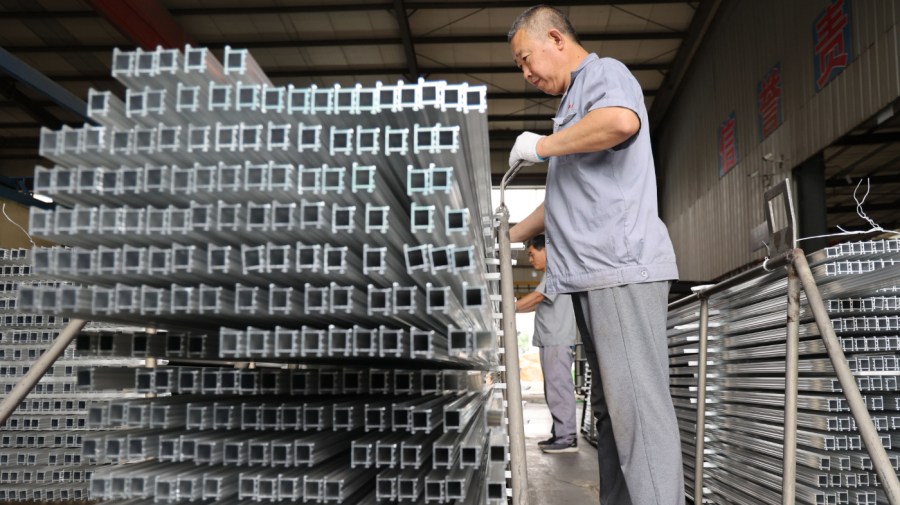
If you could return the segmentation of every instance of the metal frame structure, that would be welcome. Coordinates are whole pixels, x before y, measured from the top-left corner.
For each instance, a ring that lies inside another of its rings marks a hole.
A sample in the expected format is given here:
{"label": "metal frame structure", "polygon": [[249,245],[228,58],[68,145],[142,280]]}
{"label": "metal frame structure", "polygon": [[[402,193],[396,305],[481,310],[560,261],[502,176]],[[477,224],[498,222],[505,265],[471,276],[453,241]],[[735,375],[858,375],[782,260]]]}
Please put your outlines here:
{"label": "metal frame structure", "polygon": [[[791,505],[795,503],[797,437],[798,371],[798,356],[801,288],[805,295],[843,392],[890,504],[900,505],[900,483],[884,448],[833,327],[804,251],[797,247],[788,180],[784,180],[766,193],[767,218],[770,234],[780,246],[774,252],[783,254],[761,266],[715,285],[697,287],[695,294],[669,304],[669,311],[700,301],[700,313],[698,375],[698,392],[696,422],[694,504],[703,504],[704,463],[706,408],[707,353],[709,320],[709,297],[761,276],[776,268],[785,267],[788,272],[788,287],[787,334],[785,362],[784,428],[782,490],[782,505]],[[784,195],[787,225],[779,229],[774,228],[772,200],[779,195]]]}

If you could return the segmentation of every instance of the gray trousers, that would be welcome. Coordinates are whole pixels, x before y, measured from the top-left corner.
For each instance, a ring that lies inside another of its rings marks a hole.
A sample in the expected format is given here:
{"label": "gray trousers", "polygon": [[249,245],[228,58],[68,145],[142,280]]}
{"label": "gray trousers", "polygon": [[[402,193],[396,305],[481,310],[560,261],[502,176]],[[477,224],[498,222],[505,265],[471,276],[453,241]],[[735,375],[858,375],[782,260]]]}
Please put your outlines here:
{"label": "gray trousers", "polygon": [[591,404],[597,420],[601,505],[684,505],[685,498],[680,436],[669,387],[666,329],[668,282],[663,281],[594,290],[572,294],[578,327],[584,342],[586,356],[592,372],[592,389]]}
{"label": "gray trousers", "polygon": [[547,404],[553,419],[552,436],[562,442],[570,443],[577,439],[576,418],[576,408],[574,386],[572,375],[573,354],[570,346],[541,346],[539,350],[540,360],[544,381],[544,392]]}

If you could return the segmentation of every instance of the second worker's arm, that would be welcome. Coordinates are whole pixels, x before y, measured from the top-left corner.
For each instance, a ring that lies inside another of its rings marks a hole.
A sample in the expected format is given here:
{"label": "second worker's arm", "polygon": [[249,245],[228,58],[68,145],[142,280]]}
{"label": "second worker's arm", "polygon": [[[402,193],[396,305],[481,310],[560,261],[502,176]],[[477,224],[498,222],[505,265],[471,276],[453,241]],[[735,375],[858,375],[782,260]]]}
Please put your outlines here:
{"label": "second worker's arm", "polygon": [[542,202],[531,214],[517,224],[510,228],[509,233],[511,242],[524,242],[540,234],[544,233],[544,203]]}
{"label": "second worker's arm", "polygon": [[534,291],[526,295],[516,301],[516,312],[518,313],[535,311],[537,307],[544,299],[544,295],[537,291]]}

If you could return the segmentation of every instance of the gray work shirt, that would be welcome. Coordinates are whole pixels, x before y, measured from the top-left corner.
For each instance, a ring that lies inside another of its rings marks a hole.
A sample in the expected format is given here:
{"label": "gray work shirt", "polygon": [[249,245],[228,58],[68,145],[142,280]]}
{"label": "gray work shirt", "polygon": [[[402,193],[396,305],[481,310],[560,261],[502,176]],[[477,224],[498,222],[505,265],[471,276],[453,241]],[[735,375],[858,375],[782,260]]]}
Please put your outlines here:
{"label": "gray work shirt", "polygon": [[576,326],[572,299],[570,295],[555,293],[547,293],[544,280],[543,279],[535,290],[545,296],[536,309],[535,320],[535,327],[532,345],[539,347],[548,346],[570,346],[576,344]]}
{"label": "gray work shirt", "polygon": [[630,284],[678,279],[674,250],[665,225],[658,216],[656,181],[649,134],[649,124],[642,91],[637,81],[621,62],[590,53],[571,75],[570,85],[560,103],[554,122],[554,132],[569,128],[592,110],[607,107],[623,107],[634,111],[640,119],[640,130],[636,135],[616,147],[598,152],[552,157],[549,163],[545,202],[545,232],[549,249],[545,278],[548,292],[570,293]]}

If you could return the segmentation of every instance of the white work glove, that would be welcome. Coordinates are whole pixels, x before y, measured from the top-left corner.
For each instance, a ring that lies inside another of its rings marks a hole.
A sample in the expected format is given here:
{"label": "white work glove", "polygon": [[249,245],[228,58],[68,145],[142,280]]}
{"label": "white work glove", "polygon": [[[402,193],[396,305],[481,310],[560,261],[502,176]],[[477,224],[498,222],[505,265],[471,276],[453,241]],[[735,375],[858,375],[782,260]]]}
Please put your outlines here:
{"label": "white work glove", "polygon": [[529,166],[539,162],[544,162],[547,158],[541,158],[536,151],[538,142],[546,136],[536,134],[532,132],[524,132],[518,136],[510,153],[509,160],[509,165],[510,169],[521,161],[523,166]]}

